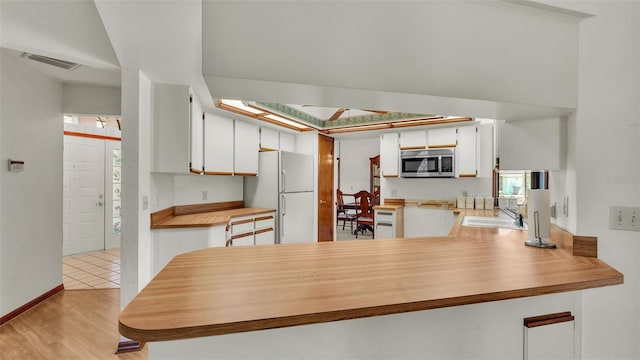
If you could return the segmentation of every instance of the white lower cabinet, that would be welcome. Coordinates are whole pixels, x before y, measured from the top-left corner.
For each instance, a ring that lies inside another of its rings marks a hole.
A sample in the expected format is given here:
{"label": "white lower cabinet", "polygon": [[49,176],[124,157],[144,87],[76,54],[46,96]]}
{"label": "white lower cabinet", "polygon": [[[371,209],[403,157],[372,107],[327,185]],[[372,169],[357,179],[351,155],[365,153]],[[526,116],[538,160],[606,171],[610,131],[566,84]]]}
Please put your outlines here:
{"label": "white lower cabinet", "polygon": [[235,218],[230,221],[228,240],[228,246],[237,246],[258,245],[275,244],[275,235],[274,231],[275,225],[275,212]]}
{"label": "white lower cabinet", "polygon": [[224,247],[226,242],[226,224],[217,226],[205,227],[198,227],[167,229],[157,229],[153,231],[153,238],[151,242],[151,252],[152,256],[151,263],[152,275],[154,276],[172,260],[177,255],[188,252],[202,249],[210,247]]}
{"label": "white lower cabinet", "polygon": [[[574,311],[576,304],[575,292],[554,294],[410,312],[297,326],[180,340],[149,342],[149,359],[259,359],[272,359],[277,360],[285,358],[312,359],[523,359],[523,318],[532,314],[544,314],[567,310]],[[345,333],[350,335],[349,341],[345,341]],[[251,346],[238,346],[238,344],[251,344]],[[551,356],[559,360],[563,356]],[[383,284],[390,287],[394,284]],[[475,274],[480,276],[489,274]]]}
{"label": "white lower cabinet", "polygon": [[550,359],[575,359],[575,321],[570,312],[533,317],[524,319],[524,360]]}
{"label": "white lower cabinet", "polygon": [[253,231],[249,232],[235,235],[231,238],[231,242],[232,246],[253,246],[254,244],[254,235]]}
{"label": "white lower cabinet", "polygon": [[273,245],[275,240],[274,233],[274,229],[272,228],[265,228],[267,229],[256,230],[255,235],[255,245]]}
{"label": "white lower cabinet", "polygon": [[377,239],[387,239],[400,238],[404,237],[404,208],[388,209],[383,207],[382,209],[374,208],[374,237]]}

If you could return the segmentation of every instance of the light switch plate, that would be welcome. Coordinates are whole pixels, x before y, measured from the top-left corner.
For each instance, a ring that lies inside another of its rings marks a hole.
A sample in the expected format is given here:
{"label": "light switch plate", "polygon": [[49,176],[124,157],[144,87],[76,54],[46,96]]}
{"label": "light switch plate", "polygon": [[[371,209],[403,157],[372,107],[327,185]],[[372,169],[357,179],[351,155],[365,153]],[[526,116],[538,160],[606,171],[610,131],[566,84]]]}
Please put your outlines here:
{"label": "light switch plate", "polygon": [[610,229],[620,230],[635,231],[640,231],[640,208],[634,207],[630,207],[610,206]]}

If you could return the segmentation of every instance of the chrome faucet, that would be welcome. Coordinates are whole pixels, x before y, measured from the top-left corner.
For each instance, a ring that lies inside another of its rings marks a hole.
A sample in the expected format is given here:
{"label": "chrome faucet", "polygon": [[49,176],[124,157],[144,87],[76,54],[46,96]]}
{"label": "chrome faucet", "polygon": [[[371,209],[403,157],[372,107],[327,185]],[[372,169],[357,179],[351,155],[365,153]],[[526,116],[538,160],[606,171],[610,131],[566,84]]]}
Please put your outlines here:
{"label": "chrome faucet", "polygon": [[524,228],[525,226],[525,221],[523,215],[518,213],[514,210],[510,209],[505,209],[501,207],[498,208],[503,211],[506,214],[513,219],[514,219],[514,223],[517,227]]}

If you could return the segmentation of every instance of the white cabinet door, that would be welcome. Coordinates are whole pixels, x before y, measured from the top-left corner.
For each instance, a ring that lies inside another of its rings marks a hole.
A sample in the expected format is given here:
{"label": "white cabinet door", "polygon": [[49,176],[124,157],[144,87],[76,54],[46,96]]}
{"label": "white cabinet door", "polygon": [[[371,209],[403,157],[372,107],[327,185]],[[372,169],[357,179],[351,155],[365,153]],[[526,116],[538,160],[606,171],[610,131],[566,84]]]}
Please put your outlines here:
{"label": "white cabinet door", "polygon": [[212,175],[233,175],[233,152],[234,146],[233,142],[234,126],[233,120],[229,119],[213,114],[205,113],[204,128],[204,168],[205,174]]}
{"label": "white cabinet door", "polygon": [[270,128],[261,127],[260,132],[260,150],[265,151],[275,151],[279,150],[279,135],[278,131]]}
{"label": "white cabinet door", "polygon": [[284,151],[294,152],[295,150],[295,137],[294,135],[290,133],[281,132],[279,133],[280,139],[279,150]]}
{"label": "white cabinet door", "polygon": [[377,223],[375,226],[375,234],[374,232],[375,239],[391,239],[395,238],[395,229],[393,224],[389,223]]}
{"label": "white cabinet door", "polygon": [[374,226],[375,231],[374,235],[375,239],[390,239],[395,238],[396,228],[396,215],[395,211],[385,210],[380,210],[376,209],[374,212],[375,225]]}
{"label": "white cabinet door", "polygon": [[255,235],[255,245],[271,245],[275,244],[275,239],[274,232],[273,228],[266,228],[268,229],[256,230]]}
{"label": "white cabinet door", "polygon": [[255,245],[253,232],[249,232],[251,233],[242,234],[232,237],[232,238],[231,242],[232,246],[251,246]]}
{"label": "white cabinet door", "polygon": [[426,149],[427,141],[427,132],[424,130],[416,130],[414,131],[400,132],[400,138],[399,142],[401,150],[418,149]]}
{"label": "white cabinet door", "polygon": [[427,134],[428,146],[430,148],[455,147],[457,138],[456,133],[456,128],[452,127],[447,128],[441,128],[429,129]]}
{"label": "white cabinet door", "polygon": [[193,228],[158,229],[152,231],[153,239],[151,242],[151,254],[152,252],[151,266],[153,277],[172,260],[176,256],[183,253],[202,249],[210,247],[224,247],[226,243],[226,225],[218,225],[219,226]]}
{"label": "white cabinet door", "polygon": [[255,176],[258,174],[259,142],[260,141],[259,128],[255,125],[240,121],[235,121],[234,144],[234,174],[242,176]]}
{"label": "white cabinet door", "polygon": [[398,133],[385,133],[381,134],[380,145],[380,163],[381,175],[384,177],[399,177],[399,152]]}
{"label": "white cabinet door", "polygon": [[190,90],[188,86],[164,84],[152,84],[152,119],[153,133],[152,146],[153,152],[152,171],[170,173],[188,173],[190,170],[189,166],[190,158]]}
{"label": "white cabinet door", "polygon": [[456,148],[456,175],[459,177],[475,177],[477,174],[477,126],[466,126],[458,128],[458,144]]}
{"label": "white cabinet door", "polygon": [[190,113],[191,125],[191,137],[190,141],[191,145],[190,154],[190,172],[201,174],[203,171],[204,161],[203,163],[204,149],[203,150],[204,142],[204,118],[201,106],[197,98],[192,93],[191,98],[191,109]]}
{"label": "white cabinet door", "polygon": [[574,359],[575,333],[574,320],[533,327],[525,327],[524,346],[524,360],[551,359]]}

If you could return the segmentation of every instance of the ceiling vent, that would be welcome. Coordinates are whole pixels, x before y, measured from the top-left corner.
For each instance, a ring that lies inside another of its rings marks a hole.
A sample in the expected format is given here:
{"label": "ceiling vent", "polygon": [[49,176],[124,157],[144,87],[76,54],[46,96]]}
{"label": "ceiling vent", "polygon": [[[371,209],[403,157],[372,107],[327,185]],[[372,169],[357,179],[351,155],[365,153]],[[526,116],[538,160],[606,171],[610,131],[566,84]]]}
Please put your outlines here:
{"label": "ceiling vent", "polygon": [[81,66],[80,64],[53,58],[40,55],[27,53],[26,52],[21,55],[24,58],[26,58],[43,63],[61,68],[67,70],[73,70]]}

